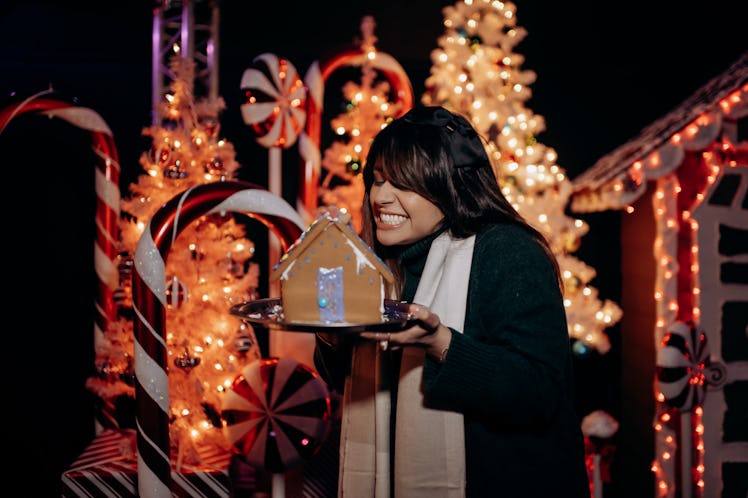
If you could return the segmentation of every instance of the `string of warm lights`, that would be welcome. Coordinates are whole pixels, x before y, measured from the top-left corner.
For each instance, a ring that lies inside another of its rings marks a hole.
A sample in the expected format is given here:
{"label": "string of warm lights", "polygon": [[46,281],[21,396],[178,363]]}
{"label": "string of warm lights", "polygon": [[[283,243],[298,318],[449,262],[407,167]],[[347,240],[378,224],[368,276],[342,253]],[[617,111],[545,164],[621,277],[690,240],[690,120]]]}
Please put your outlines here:
{"label": "string of warm lights", "polygon": [[[656,191],[653,197],[653,205],[657,230],[653,248],[656,265],[656,274],[654,296],[656,307],[655,342],[659,344],[663,339],[667,325],[675,321],[678,312],[677,287],[678,262],[676,258],[678,241],[677,226],[668,220],[665,215],[675,211],[679,187],[676,177],[668,176],[658,182]],[[658,450],[651,468],[655,476],[657,497],[673,497],[677,487],[673,480],[676,472],[677,428],[673,426],[673,412],[664,403],[665,399],[663,393],[656,393],[657,398],[654,428],[655,432],[655,445]]]}
{"label": "string of warm lights", "polygon": [[[701,152],[699,166],[703,171],[703,180],[696,174],[690,173],[688,193],[684,192],[678,173],[672,173],[657,181],[657,187],[652,199],[657,231],[654,243],[654,254],[657,265],[654,298],[656,303],[657,317],[655,328],[655,344],[661,344],[666,329],[677,320],[691,320],[698,323],[701,316],[700,305],[698,223],[692,216],[692,210],[703,201],[706,190],[715,182],[725,166],[724,158],[719,155],[731,150],[732,144],[726,139],[714,147]],[[663,392],[655,392],[656,410],[654,425],[656,453],[651,469],[655,476],[657,497],[674,497],[679,490],[682,497],[703,496],[705,471],[703,407],[696,405],[692,411],[681,411],[668,406]],[[677,147],[703,145],[704,138],[715,134],[715,126],[721,129],[723,116],[718,112],[702,114],[680,132],[670,137],[670,145]],[[644,160],[633,162],[627,173],[628,178],[639,176],[642,170],[657,167],[673,170],[676,165],[663,165],[661,151],[656,151]],[[746,85],[719,102],[719,110],[727,116],[737,106],[741,105],[748,89]],[[614,183],[614,191],[620,194],[625,191],[624,180]],[[704,386],[703,376],[692,375],[689,381]],[[679,243],[685,240],[691,241],[687,250],[679,250]],[[679,287],[689,289],[689,294],[678,292]],[[727,167],[736,167],[736,161],[727,162]],[[676,455],[680,455],[680,469],[676,460]],[[633,207],[628,206],[627,213],[633,213]],[[676,481],[679,474],[681,483]]]}
{"label": "string of warm lights", "polygon": [[715,108],[705,108],[691,123],[674,133],[661,145],[647,154],[644,158],[634,161],[611,180],[588,191],[576,193],[573,200],[573,209],[578,212],[587,211],[600,211],[606,209],[623,209],[628,213],[634,213],[633,202],[640,197],[646,188],[648,179],[655,180],[673,172],[681,163],[687,151],[698,151],[705,150],[716,141],[720,143],[721,155],[736,147],[725,136],[718,140],[718,135],[738,117],[744,110],[748,101],[748,84],[744,84],[718,101]]}

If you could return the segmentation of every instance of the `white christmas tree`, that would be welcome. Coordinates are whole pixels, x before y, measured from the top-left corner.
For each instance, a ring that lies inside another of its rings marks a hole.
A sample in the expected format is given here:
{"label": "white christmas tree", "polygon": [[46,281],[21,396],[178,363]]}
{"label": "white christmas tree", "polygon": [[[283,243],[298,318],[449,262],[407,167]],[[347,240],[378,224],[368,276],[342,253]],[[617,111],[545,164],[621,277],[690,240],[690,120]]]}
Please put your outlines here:
{"label": "white christmas tree", "polygon": [[[373,137],[396,116],[401,114],[402,103],[390,101],[391,86],[389,82],[380,78],[372,63],[373,57],[362,65],[362,74],[360,82],[348,81],[343,88],[345,111],[332,120],[330,124],[338,138],[325,150],[322,165],[326,173],[319,190],[321,204],[325,206],[335,206],[346,209],[351,215],[351,225],[358,232],[362,231],[362,205],[364,190],[362,173],[365,165],[365,160]],[[375,52],[376,37],[373,33],[374,19],[367,15],[362,22],[362,30],[361,51],[368,53]]]}
{"label": "white christmas tree", "polygon": [[558,164],[555,150],[539,142],[536,136],[546,129],[543,117],[532,112],[525,104],[531,96],[530,85],[537,79],[534,72],[521,69],[525,58],[513,50],[528,33],[516,23],[516,6],[512,3],[487,0],[464,0],[443,9],[445,30],[438,40],[438,48],[431,53],[432,65],[422,102],[428,105],[441,105],[465,116],[487,141],[487,151],[492,160],[499,183],[505,195],[526,220],[547,237],[559,262],[565,286],[564,298],[568,320],[570,337],[574,339],[574,351],[581,356],[595,350],[602,355],[610,349],[610,341],[604,330],[620,320],[622,310],[610,300],[600,301],[597,290],[588,283],[596,276],[596,271],[572,255],[580,246],[581,238],[588,232],[588,225],[581,220],[566,216],[565,211],[571,191],[571,182]]}
{"label": "white christmas tree", "polygon": [[[166,290],[167,307],[166,324],[171,411],[170,440],[178,448],[181,460],[186,463],[198,461],[196,449],[199,445],[215,445],[228,449],[221,430],[219,414],[222,396],[245,365],[261,357],[253,330],[227,312],[233,304],[253,299],[258,283],[259,265],[250,261],[254,253],[254,244],[245,237],[245,227],[229,213],[223,216],[217,214],[203,217],[183,229],[172,245],[166,260],[167,285]],[[174,77],[160,109],[163,121],[142,131],[153,140],[150,150],[141,155],[140,164],[145,172],[129,188],[130,196],[121,201],[121,288],[118,293],[121,318],[109,328],[103,341],[96,346],[97,376],[90,379],[87,386],[104,400],[115,396],[132,396],[133,333],[131,284],[132,258],[139,239],[151,217],[163,204],[191,187],[206,183],[233,179],[238,167],[233,146],[219,136],[218,114],[226,107],[222,99],[196,99],[193,94],[194,62],[174,54],[168,63]]]}
{"label": "white christmas tree", "polygon": [[343,89],[344,96],[347,101],[346,112],[331,120],[331,127],[341,139],[335,140],[325,152],[322,164],[327,173],[320,188],[321,201],[325,205],[335,205],[348,211],[351,215],[351,224],[356,231],[360,232],[362,224],[361,214],[364,189],[362,174],[371,141],[374,135],[391,121],[398,112],[398,104],[388,103],[389,84],[384,81],[374,84],[375,70],[365,66],[362,70],[362,80],[360,85],[354,82],[348,82]]}

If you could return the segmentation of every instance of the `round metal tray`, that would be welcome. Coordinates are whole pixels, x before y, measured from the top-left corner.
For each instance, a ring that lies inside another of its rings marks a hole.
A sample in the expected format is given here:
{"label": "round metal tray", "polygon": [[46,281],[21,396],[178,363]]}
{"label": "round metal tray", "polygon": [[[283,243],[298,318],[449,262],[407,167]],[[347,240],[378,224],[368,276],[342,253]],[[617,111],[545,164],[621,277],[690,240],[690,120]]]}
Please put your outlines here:
{"label": "round metal tray", "polygon": [[401,330],[411,325],[416,320],[407,313],[407,303],[391,300],[384,300],[384,313],[380,322],[368,323],[328,323],[318,322],[304,323],[284,320],[283,309],[280,298],[266,298],[234,305],[230,309],[230,313],[245,321],[271,329],[304,332],[319,332],[356,333],[366,331],[390,331]]}

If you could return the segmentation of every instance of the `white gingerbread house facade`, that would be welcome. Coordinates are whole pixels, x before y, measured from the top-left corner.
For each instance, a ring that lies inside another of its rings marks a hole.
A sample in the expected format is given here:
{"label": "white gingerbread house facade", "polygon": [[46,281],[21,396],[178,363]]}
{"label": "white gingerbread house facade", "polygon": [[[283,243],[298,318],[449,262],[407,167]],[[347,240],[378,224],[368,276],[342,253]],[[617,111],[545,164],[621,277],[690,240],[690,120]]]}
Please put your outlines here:
{"label": "white gingerbread house facade", "polygon": [[[654,498],[727,498],[748,496],[748,141],[741,130],[748,124],[748,52],[666,116],[647,127],[635,138],[611,152],[574,180],[571,209],[578,213],[609,210],[625,210],[621,223],[622,307],[624,312],[621,324],[623,402],[621,433],[630,435],[623,444],[642,445],[649,456]],[[634,478],[642,470],[629,467],[622,479]]]}

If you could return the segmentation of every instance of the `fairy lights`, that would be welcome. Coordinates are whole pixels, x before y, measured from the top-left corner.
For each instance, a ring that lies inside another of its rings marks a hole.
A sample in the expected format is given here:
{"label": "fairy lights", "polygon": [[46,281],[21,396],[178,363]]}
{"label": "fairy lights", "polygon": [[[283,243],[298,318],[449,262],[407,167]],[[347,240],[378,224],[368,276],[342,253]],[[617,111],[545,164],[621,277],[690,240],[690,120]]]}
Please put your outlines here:
{"label": "fairy lights", "polygon": [[[706,150],[701,153],[701,163],[707,175],[700,187],[689,186],[690,199],[679,199],[685,192],[677,176],[675,165],[663,164],[661,156],[654,154],[632,164],[631,169],[640,169],[643,163],[649,168],[666,168],[674,172],[657,181],[657,189],[652,197],[657,233],[653,246],[658,265],[654,297],[657,304],[655,339],[659,344],[665,327],[681,317],[698,322],[701,316],[699,274],[698,222],[692,218],[692,210],[704,200],[705,190],[714,183],[724,166],[713,150],[728,151],[731,145],[728,141],[723,141],[712,150]],[[704,440],[703,408],[697,405],[692,412],[683,412],[667,407],[663,394],[658,391],[655,395],[657,419],[653,426],[655,431],[656,455],[651,469],[656,479],[658,497],[674,497],[681,486],[690,488],[680,492],[691,496],[702,497],[704,489]],[[703,129],[713,126],[713,114],[703,113],[670,138],[669,143],[682,146],[698,137]],[[743,96],[748,90],[748,84],[719,102],[718,107],[723,114],[727,114],[737,105],[741,105]],[[689,284],[690,298],[678,294],[678,279]],[[701,374],[689,378],[689,384],[703,386],[705,376]],[[687,477],[681,482],[676,482],[676,467],[681,464],[680,475]],[[686,240],[692,241],[686,251],[679,251],[679,244]],[[680,305],[682,299],[684,305],[690,304],[686,309]],[[611,189],[620,194],[622,190]]]}

